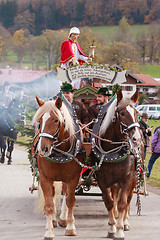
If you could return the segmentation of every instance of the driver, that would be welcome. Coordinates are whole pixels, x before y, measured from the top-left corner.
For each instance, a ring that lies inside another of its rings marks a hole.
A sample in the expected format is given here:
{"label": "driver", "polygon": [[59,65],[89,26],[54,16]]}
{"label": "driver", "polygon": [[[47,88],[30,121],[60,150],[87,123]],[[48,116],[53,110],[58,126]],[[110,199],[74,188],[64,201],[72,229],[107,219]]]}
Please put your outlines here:
{"label": "driver", "polygon": [[72,98],[74,98],[74,92],[75,90],[71,84],[67,83],[65,84],[61,87],[61,92],[62,90],[63,94],[70,103],[74,105],[78,105],[79,108],[77,109],[76,110],[77,117],[79,121],[83,124],[87,124],[88,122],[88,113],[83,103]]}
{"label": "driver", "polygon": [[[96,94],[97,94],[97,103],[90,106],[88,110],[88,113],[89,121],[93,121],[91,120],[96,119],[99,113],[98,105],[105,105],[108,101],[109,96],[111,96],[107,87],[103,87],[101,88],[100,88]],[[93,126],[92,124],[91,129]]]}

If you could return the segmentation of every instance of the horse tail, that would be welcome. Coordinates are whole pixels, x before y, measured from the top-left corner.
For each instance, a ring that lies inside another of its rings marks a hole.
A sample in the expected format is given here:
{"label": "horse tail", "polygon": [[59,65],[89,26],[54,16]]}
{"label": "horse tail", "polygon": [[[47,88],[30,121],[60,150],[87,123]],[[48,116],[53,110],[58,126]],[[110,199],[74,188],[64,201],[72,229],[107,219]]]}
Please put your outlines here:
{"label": "horse tail", "polygon": [[[55,188],[55,194],[53,198],[53,200],[55,207],[55,212],[59,214],[60,213],[61,205],[61,198],[62,186],[62,182],[57,182],[56,180],[53,184],[53,185]],[[34,207],[34,212],[39,214],[43,214],[44,213],[44,209],[45,201],[42,189],[40,185],[39,186],[38,192],[38,196],[35,200]]]}
{"label": "horse tail", "polygon": [[62,187],[62,182],[58,182],[56,181],[54,182],[55,192],[54,201],[56,213],[59,215],[61,210],[61,201]]}

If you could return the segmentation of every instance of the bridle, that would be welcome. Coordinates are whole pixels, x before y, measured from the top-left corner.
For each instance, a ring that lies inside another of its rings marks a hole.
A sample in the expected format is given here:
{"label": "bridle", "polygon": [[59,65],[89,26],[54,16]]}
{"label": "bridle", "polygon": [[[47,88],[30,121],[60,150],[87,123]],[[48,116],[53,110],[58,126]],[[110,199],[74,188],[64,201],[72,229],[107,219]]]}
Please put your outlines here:
{"label": "bridle", "polygon": [[128,134],[129,131],[136,127],[139,127],[140,129],[140,126],[138,122],[130,123],[132,124],[128,125],[124,124],[121,120],[120,122],[120,118],[119,121],[121,128],[121,133],[124,134]]}
{"label": "bridle", "polygon": [[59,131],[60,133],[61,124],[59,120],[59,124],[57,130],[53,135],[48,133],[42,132],[39,133],[39,140],[42,136],[43,137],[49,138],[56,142],[58,141]]}

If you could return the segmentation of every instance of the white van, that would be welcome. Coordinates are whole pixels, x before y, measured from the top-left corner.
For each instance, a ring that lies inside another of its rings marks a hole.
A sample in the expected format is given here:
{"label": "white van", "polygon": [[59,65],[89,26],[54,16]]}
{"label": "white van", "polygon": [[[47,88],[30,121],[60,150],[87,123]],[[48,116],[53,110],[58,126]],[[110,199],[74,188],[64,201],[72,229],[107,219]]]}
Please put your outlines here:
{"label": "white van", "polygon": [[141,116],[143,112],[144,114],[144,112],[147,113],[149,118],[152,119],[160,119],[160,104],[146,104],[144,105],[140,105],[136,107],[137,110],[140,114]]}

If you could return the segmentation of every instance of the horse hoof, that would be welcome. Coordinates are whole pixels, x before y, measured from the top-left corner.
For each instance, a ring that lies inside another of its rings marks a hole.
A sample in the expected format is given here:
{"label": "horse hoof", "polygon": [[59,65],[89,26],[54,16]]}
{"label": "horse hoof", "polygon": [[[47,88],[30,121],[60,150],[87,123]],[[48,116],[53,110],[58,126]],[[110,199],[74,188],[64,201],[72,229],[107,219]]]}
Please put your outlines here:
{"label": "horse hoof", "polygon": [[7,161],[9,162],[6,164],[11,165],[11,161]]}
{"label": "horse hoof", "polygon": [[130,230],[130,226],[128,225],[124,225],[124,231],[129,231]]}
{"label": "horse hoof", "polygon": [[120,238],[115,237],[115,238],[112,239],[114,240],[125,240],[124,237]]}
{"label": "horse hoof", "polygon": [[57,222],[58,221],[54,220],[52,222],[54,228],[58,227],[57,226]]}
{"label": "horse hoof", "polygon": [[69,229],[71,230],[67,229],[66,228],[65,235],[68,236],[76,236],[76,232],[75,229]]}
{"label": "horse hoof", "polygon": [[107,238],[113,239],[114,237],[114,233],[110,233],[108,232]]}
{"label": "horse hoof", "polygon": [[58,223],[60,227],[64,227],[63,228],[67,226],[67,221],[65,220],[61,220],[60,217]]}
{"label": "horse hoof", "polygon": [[0,162],[1,163],[3,164],[5,160],[3,159],[1,159]]}
{"label": "horse hoof", "polygon": [[54,240],[54,238],[52,238],[44,237],[44,240]]}

